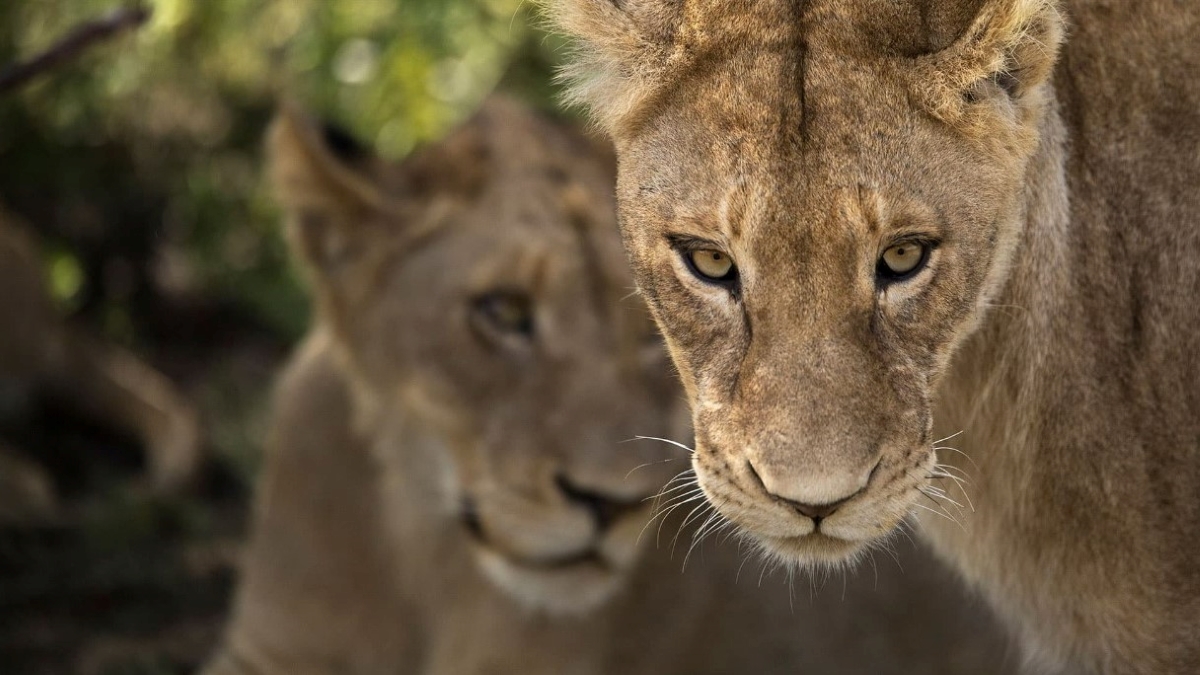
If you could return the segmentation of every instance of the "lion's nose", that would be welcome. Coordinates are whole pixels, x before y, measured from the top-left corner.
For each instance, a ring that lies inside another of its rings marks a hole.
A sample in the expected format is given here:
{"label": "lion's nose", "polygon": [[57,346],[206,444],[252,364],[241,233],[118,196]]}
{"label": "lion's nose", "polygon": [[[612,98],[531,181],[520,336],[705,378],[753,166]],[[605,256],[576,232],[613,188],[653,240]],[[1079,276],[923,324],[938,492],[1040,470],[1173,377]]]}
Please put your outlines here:
{"label": "lion's nose", "polygon": [[785,476],[777,472],[762,472],[751,462],[747,462],[747,468],[752,477],[768,495],[788,505],[800,514],[813,520],[816,525],[833,514],[843,505],[865,490],[867,485],[878,466],[878,462],[865,472],[840,476],[829,475],[818,478],[810,476],[805,480],[780,480]]}
{"label": "lion's nose", "polygon": [[559,475],[555,480],[557,487],[570,502],[586,509],[590,512],[598,530],[602,531],[606,530],[623,515],[638,508],[641,504],[641,500],[632,500],[610,497],[577,485],[565,476]]}
{"label": "lion's nose", "polygon": [[822,504],[807,504],[780,498],[798,512],[803,515],[812,519],[814,523],[819,525],[820,521],[830,516],[842,505],[851,499],[855,495],[851,495],[833,502]]}

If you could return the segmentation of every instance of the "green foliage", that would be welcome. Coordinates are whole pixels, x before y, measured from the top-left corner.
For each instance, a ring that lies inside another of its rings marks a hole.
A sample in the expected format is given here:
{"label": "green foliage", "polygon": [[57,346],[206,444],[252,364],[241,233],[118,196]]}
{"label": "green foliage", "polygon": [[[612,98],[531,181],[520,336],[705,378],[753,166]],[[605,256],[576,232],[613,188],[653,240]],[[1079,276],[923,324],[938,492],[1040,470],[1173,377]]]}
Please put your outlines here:
{"label": "green foliage", "polygon": [[64,310],[71,311],[83,283],[83,272],[76,257],[69,252],[61,249],[56,249],[49,252],[46,256],[46,265],[48,269],[49,288],[53,297]]}
{"label": "green foliage", "polygon": [[[514,63],[505,81],[544,105],[550,100],[549,73],[558,47],[528,25],[529,4],[519,0],[154,0],[152,20],[138,32],[103,45],[0,102],[0,199],[28,217],[51,243],[54,287],[69,306],[92,307],[96,317],[137,316],[136,300],[147,286],[153,292],[186,292],[233,301],[283,336],[294,338],[303,331],[307,303],[294,278],[278,229],[278,213],[260,177],[262,134],[280,95],[292,96],[336,120],[389,156],[400,156],[468,114]],[[35,54],[80,23],[105,13],[121,0],[4,0],[0,5],[0,64]],[[70,250],[80,261],[63,258]]]}

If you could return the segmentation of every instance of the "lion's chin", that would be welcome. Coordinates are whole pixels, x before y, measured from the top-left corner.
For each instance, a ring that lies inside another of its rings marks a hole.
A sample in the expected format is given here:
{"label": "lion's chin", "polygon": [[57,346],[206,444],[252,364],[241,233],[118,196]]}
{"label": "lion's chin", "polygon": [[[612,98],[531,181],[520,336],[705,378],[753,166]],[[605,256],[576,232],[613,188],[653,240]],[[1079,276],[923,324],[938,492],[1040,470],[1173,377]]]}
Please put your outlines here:
{"label": "lion's chin", "polygon": [[870,545],[870,541],[852,540],[829,536],[818,531],[795,537],[755,536],[764,553],[770,557],[790,565],[815,568],[838,568],[855,564]]}
{"label": "lion's chin", "polygon": [[609,601],[621,588],[625,575],[599,556],[590,556],[551,566],[530,565],[485,548],[477,548],[477,559],[485,576],[495,585],[529,610],[555,616],[582,616],[592,612]]}

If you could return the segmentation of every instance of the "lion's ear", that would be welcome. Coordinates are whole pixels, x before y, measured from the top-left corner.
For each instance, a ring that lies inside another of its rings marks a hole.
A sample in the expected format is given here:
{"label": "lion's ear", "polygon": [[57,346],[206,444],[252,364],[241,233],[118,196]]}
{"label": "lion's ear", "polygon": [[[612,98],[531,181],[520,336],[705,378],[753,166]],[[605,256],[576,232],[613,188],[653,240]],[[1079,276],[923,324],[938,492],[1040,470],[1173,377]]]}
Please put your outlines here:
{"label": "lion's ear", "polygon": [[963,103],[969,104],[1000,95],[1018,104],[1033,101],[1052,71],[1064,33],[1064,24],[1057,0],[987,0],[962,35],[945,49],[921,58],[923,68],[920,76],[928,83],[936,111],[951,117]]}
{"label": "lion's ear", "polygon": [[600,125],[610,131],[629,115],[650,92],[649,84],[668,64],[686,3],[663,0],[543,0],[548,12],[559,29],[577,40],[575,61],[563,70],[562,77],[571,83],[569,95],[571,102],[588,107]]}
{"label": "lion's ear", "polygon": [[286,103],[279,110],[268,135],[268,162],[275,194],[287,214],[289,235],[295,253],[319,274],[325,274],[352,258],[369,222],[374,220],[385,199],[379,162],[375,155],[339,128],[314,120],[294,104]]}

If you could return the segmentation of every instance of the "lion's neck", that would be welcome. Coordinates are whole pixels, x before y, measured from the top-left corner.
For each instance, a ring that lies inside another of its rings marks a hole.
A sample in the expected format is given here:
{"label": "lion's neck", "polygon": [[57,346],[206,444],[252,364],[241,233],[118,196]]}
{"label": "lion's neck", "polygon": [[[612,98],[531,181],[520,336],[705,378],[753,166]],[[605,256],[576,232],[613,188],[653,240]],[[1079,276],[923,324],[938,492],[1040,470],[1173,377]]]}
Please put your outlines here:
{"label": "lion's neck", "polygon": [[[939,451],[939,460],[970,476],[969,494],[976,510],[962,514],[963,528],[947,519],[925,518],[921,524],[938,552],[983,589],[1010,625],[1017,628],[1030,655],[1051,666],[1071,661],[1102,669],[1096,659],[1116,645],[1148,645],[1173,624],[1166,609],[1178,604],[1164,587],[1148,587],[1138,580],[1172,573],[1167,552],[1187,535],[1169,509],[1148,508],[1146,501],[1156,491],[1192,496],[1199,481],[1179,459],[1178,448],[1194,447],[1197,425],[1189,404],[1200,370],[1183,354],[1194,353],[1194,301],[1185,295],[1139,290],[1173,288],[1193,264],[1197,239],[1178,236],[1194,223],[1186,192],[1170,192],[1170,199],[1146,199],[1153,183],[1122,185],[1107,176],[1129,174],[1128,158],[1117,145],[1087,146],[1098,142],[1072,127],[1070,164],[1063,121],[1053,111],[1044,122],[1042,145],[1028,169],[1025,225],[1003,290],[953,362],[940,389],[936,418],[938,438],[962,432],[947,443],[963,452]],[[1166,144],[1161,131],[1094,107],[1073,110],[1071,118],[1092,114],[1149,144]],[[1183,330],[1167,339],[1143,329],[1138,318]],[[1151,213],[1131,217],[1131,205]],[[1167,672],[1150,664],[1145,672]],[[942,485],[953,496],[957,485]]]}
{"label": "lion's neck", "polygon": [[938,457],[943,462],[963,465],[970,474],[979,470],[971,462],[987,461],[1014,470],[1034,459],[1029,455],[1031,433],[1036,432],[1036,415],[1025,416],[1019,424],[1013,422],[1022,407],[1033,404],[1055,341],[1060,339],[1055,324],[1064,311],[1060,304],[1069,301],[1074,278],[1068,253],[1070,213],[1065,168],[1065,130],[1053,105],[1044,118],[1040,147],[1027,167],[1023,223],[1000,288],[981,310],[979,325],[956,354],[940,387],[936,423],[941,437],[956,433],[955,441],[975,450],[970,460],[960,455]]}
{"label": "lion's neck", "polygon": [[[971,582],[982,585],[1001,612],[1010,618],[1026,616],[1021,605],[1046,590],[1032,586],[1053,576],[1028,574],[1028,551],[1013,543],[1029,530],[1039,530],[1037,507],[1024,499],[1047,465],[1041,456],[1042,408],[1054,370],[1051,363],[1061,351],[1054,344],[1063,339],[1058,326],[1074,285],[1066,233],[1070,221],[1065,170],[1065,132],[1056,110],[1051,108],[1044,122],[1041,146],[1028,167],[1024,223],[1003,288],[985,308],[978,328],[957,353],[940,387],[935,419],[935,438],[946,438],[937,459],[970,479],[966,489],[973,506],[953,515],[963,526],[946,518],[922,518],[922,527],[940,555],[953,563]],[[1045,645],[1044,636],[1023,635],[1026,646],[1039,642]],[[1040,631],[1045,627],[1009,622],[1024,631]],[[1038,654],[1045,662],[1061,661],[1063,654]],[[942,486],[950,495],[961,495],[959,486],[948,483]]]}
{"label": "lion's neck", "polygon": [[381,526],[385,528],[397,578],[404,594],[436,600],[439,590],[430,586],[429,579],[458,578],[448,570],[466,571],[473,578],[464,539],[453,518],[452,469],[448,464],[449,452],[441,438],[421,423],[419,414],[402,406],[379,404],[379,395],[365,387],[352,385],[354,405],[354,425],[357,435],[362,438],[378,476],[375,486],[383,515]]}

